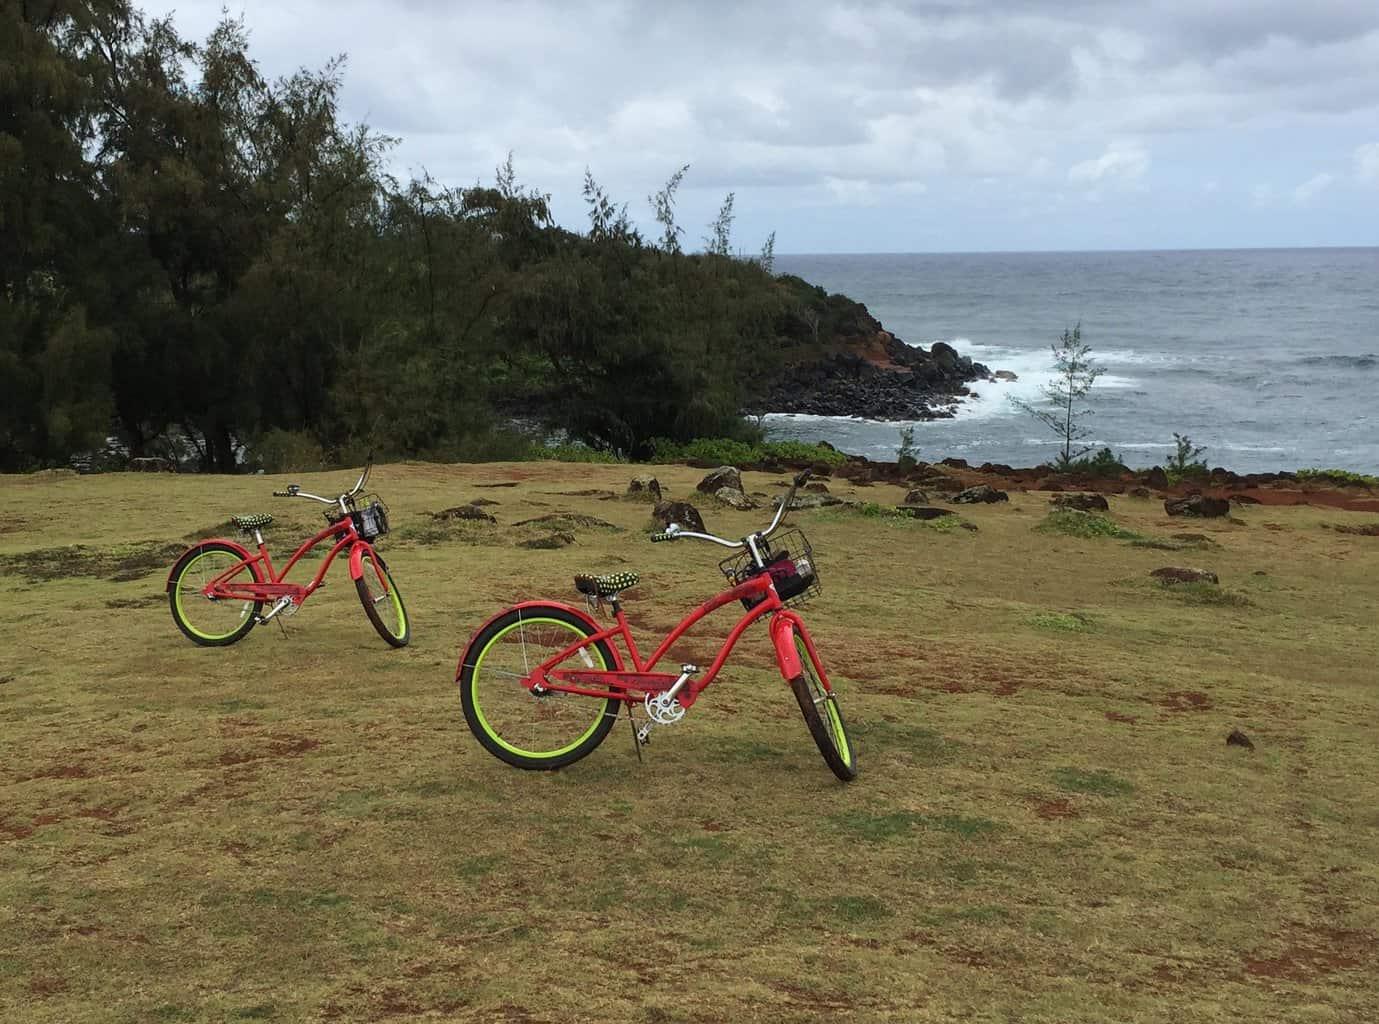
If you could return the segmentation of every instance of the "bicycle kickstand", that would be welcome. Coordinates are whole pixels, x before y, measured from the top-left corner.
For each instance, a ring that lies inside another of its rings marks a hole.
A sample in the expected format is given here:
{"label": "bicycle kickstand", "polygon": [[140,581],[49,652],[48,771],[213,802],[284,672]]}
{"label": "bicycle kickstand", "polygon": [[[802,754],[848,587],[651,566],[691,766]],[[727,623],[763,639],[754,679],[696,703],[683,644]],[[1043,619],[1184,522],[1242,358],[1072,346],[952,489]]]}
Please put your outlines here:
{"label": "bicycle kickstand", "polygon": [[649,744],[649,736],[644,736],[642,731],[638,727],[633,716],[632,707],[630,702],[624,703],[627,713],[627,717],[631,729],[634,746],[639,762],[643,762],[642,746]]}

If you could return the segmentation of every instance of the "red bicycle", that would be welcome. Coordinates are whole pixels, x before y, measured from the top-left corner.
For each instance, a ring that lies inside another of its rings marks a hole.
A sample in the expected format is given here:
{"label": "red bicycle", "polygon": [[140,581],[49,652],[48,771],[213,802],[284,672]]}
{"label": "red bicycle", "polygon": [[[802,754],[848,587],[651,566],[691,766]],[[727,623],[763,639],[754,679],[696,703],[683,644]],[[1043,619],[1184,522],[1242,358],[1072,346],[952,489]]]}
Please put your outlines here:
{"label": "red bicycle", "polygon": [[[291,615],[324,583],[324,578],[336,556],[347,549],[349,570],[367,617],[384,640],[398,649],[410,641],[410,624],[401,595],[383,559],[376,552],[372,543],[389,531],[387,507],[374,495],[358,499],[371,472],[371,459],[353,488],[333,499],[304,492],[296,483],[272,496],[315,500],[333,507],[325,513],[327,527],[303,543],[277,574],[261,531],[273,522],[271,514],[233,516],[230,522],[255,541],[257,555],[233,540],[218,538],[196,543],[181,556],[168,575],[167,588],[172,616],[179,629],[194,643],[204,646],[226,646],[243,638],[255,625]],[[334,543],[309,584],[286,583],[286,577],[308,551],[332,539]]]}
{"label": "red bicycle", "polygon": [[[769,616],[769,634],[781,674],[793,691],[812,737],[835,776],[847,782],[857,777],[856,756],[837,699],[801,616],[789,608],[819,592],[818,575],[812,552],[801,531],[791,530],[773,540],[798,488],[810,477],[808,471],[797,476],[768,529],[735,541],[682,529],[673,523],[651,541],[704,540],[738,551],[719,565],[731,586],[684,618],[646,660],[641,657],[618,596],[639,582],[637,573],[575,576],[575,587],[587,597],[588,611],[558,602],[523,602],[496,615],[477,630],[462,654],[457,672],[466,722],[480,743],[500,760],[524,769],[558,769],[588,755],[608,736],[621,706],[626,707],[638,754],[655,727],[678,723],[719,673],[740,637],[754,623]],[[701,678],[699,666],[684,664],[678,673],[653,671],[672,645],[707,614],[738,600],[746,610]],[[606,599],[616,624],[603,629],[592,615]],[[648,718],[639,728],[632,711],[640,703]],[[631,664],[629,669],[614,641],[620,639]]]}

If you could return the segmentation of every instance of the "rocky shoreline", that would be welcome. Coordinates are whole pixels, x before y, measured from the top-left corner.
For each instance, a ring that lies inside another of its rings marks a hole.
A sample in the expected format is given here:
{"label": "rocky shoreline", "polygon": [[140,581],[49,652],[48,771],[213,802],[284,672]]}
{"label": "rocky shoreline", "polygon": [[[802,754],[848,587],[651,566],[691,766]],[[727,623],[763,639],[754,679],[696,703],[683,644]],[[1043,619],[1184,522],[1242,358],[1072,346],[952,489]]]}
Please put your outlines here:
{"label": "rocky shoreline", "polygon": [[[848,455],[840,465],[791,461],[764,463],[737,467],[774,472],[810,467],[822,478],[832,477],[862,487],[882,482],[946,493],[955,493],[986,485],[1001,491],[1075,492],[1097,494],[1119,494],[1164,501],[1198,496],[1239,506],[1256,505],[1314,505],[1359,512],[1379,512],[1379,492],[1364,485],[1306,479],[1288,471],[1240,474],[1217,466],[1201,477],[1172,481],[1163,467],[1124,471],[1108,476],[1079,473],[1062,473],[1047,465],[1023,468],[988,462],[974,467],[961,458],[948,458],[935,463],[916,462],[912,467],[890,462],[874,462],[862,456]],[[820,446],[835,451],[826,441]]]}
{"label": "rocky shoreline", "polygon": [[906,344],[884,328],[861,303],[851,303],[847,315],[834,324],[831,338],[812,346],[802,346],[807,353],[796,357],[764,380],[748,398],[743,411],[748,414],[785,413],[854,417],[881,420],[930,420],[954,417],[958,401],[973,394],[966,385],[975,381],[996,379],[992,371],[940,341],[926,349]]}

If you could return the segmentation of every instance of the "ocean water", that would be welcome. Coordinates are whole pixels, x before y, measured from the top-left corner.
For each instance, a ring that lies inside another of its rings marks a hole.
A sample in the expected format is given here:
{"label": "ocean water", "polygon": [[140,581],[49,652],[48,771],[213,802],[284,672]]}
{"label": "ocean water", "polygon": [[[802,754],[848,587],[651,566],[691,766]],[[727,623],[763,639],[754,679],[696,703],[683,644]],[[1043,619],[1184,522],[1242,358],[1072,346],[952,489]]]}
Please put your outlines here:
{"label": "ocean water", "polygon": [[[1094,359],[1106,371],[1088,397],[1090,444],[1110,447],[1131,467],[1162,463],[1173,450],[1175,431],[1206,447],[1205,461],[1241,472],[1323,467],[1379,473],[1379,248],[1160,252],[779,256],[775,267],[863,302],[886,328],[911,345],[944,341],[993,369],[1010,369],[1020,377],[1016,383],[974,385],[978,397],[961,403],[956,419],[914,424],[919,457],[930,462],[947,456],[1028,466],[1053,459],[1062,444],[1055,434],[1010,404],[1010,396],[1033,400],[1051,376],[1050,346],[1066,328],[1080,322]],[[781,415],[767,420],[770,437],[829,441],[846,452],[893,459],[901,424],[844,418]]]}

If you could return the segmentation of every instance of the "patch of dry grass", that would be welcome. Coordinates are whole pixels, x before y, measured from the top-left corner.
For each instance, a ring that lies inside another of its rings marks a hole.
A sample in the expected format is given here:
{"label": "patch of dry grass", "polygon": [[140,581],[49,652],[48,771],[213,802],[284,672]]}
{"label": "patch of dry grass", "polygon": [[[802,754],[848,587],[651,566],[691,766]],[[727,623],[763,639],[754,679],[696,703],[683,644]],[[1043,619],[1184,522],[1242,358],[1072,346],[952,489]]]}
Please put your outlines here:
{"label": "patch of dry grass", "polygon": [[[599,751],[560,774],[519,773],[488,756],[466,732],[452,678],[470,631],[508,602],[542,596],[573,600],[572,574],[630,567],[644,576],[627,605],[645,641],[719,586],[715,548],[645,543],[646,505],[614,500],[636,467],[543,464],[459,466],[379,466],[373,481],[391,506],[396,533],[383,544],[415,622],[413,646],[393,652],[369,628],[342,567],[282,632],[266,626],[228,650],[199,650],[175,631],[162,596],[165,565],[147,559],[240,512],[274,511],[276,553],[321,521],[311,506],[267,497],[289,479],[124,476],[0,478],[7,518],[0,545],[0,1001],[6,1022],[481,1020],[485,1021],[1104,1021],[1369,1020],[1379,1016],[1379,785],[1374,782],[1379,549],[1368,539],[1325,529],[1335,511],[1244,509],[1241,523],[1200,525],[1215,543],[1192,554],[1248,603],[1196,605],[1164,595],[1146,575],[1172,557],[1161,550],[1039,532],[1045,496],[1014,494],[1009,505],[964,510],[980,531],[948,533],[860,516],[797,512],[822,568],[823,594],[805,614],[835,676],[860,749],[861,779],[841,786],[818,757],[759,628],[682,725],[660,730],[640,765],[621,722]],[[1147,537],[1181,528],[1144,503],[1113,499],[1114,522]],[[482,497],[498,522],[436,523],[427,513]],[[703,504],[711,530],[740,535],[763,518]],[[696,470],[656,467],[674,496],[691,496]],[[721,619],[684,653],[701,660],[730,623]],[[349,485],[344,473],[299,478],[316,493]],[[1235,726],[1252,736],[1255,753],[1224,745]],[[894,505],[902,492],[878,484],[865,497]],[[558,533],[574,541],[552,549],[519,546]],[[770,493],[775,475],[748,474],[748,489]],[[51,552],[79,547],[68,572]]]}

